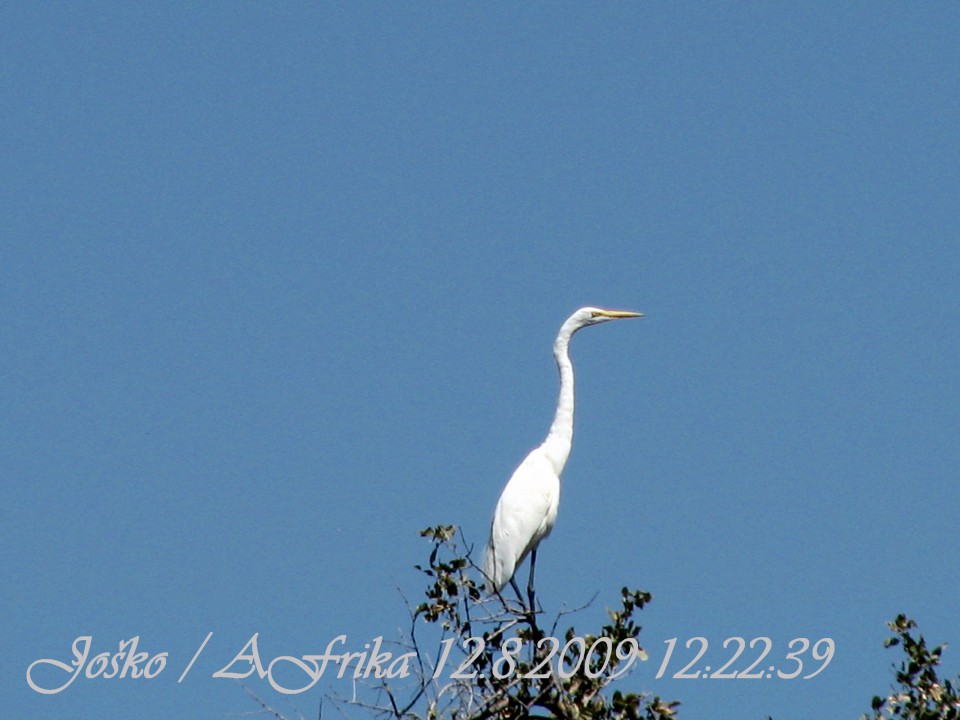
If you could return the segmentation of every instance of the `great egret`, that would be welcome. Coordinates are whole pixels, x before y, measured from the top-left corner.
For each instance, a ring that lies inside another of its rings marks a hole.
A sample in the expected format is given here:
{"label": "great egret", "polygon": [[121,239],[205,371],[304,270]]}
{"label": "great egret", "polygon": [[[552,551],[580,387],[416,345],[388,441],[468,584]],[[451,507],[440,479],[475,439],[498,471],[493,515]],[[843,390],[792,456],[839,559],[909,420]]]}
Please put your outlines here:
{"label": "great egret", "polygon": [[530,554],[530,572],[528,594],[533,612],[533,585],[537,546],[550,533],[557,517],[560,493],[560,476],[570,453],[573,434],[574,402],[574,376],[568,348],[572,335],[582,328],[620,318],[642,317],[642,313],[585,307],[573,313],[562,325],[554,343],[554,354],[560,374],[560,392],[555,416],[546,439],[540,446],[531,451],[514,472],[504,488],[497,504],[492,521],[489,541],[485,552],[484,569],[488,589],[498,592],[510,581],[519,595],[519,591],[513,578],[517,568]]}

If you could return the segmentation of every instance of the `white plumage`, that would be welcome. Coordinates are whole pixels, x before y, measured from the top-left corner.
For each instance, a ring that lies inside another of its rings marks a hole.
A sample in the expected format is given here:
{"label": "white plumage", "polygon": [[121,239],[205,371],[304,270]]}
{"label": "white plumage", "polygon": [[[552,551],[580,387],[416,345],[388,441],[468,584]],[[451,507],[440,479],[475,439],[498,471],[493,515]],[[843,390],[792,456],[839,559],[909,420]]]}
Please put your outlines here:
{"label": "white plumage", "polygon": [[547,437],[543,444],[531,451],[514,472],[504,488],[495,509],[484,560],[484,571],[489,589],[498,591],[512,579],[518,566],[531,554],[531,569],[528,593],[532,594],[536,550],[540,542],[550,534],[557,516],[560,496],[560,478],[572,446],[574,406],[574,377],[568,349],[573,334],[584,327],[620,318],[641,317],[641,313],[586,307],[578,310],[563,323],[554,344],[554,354],[560,374],[560,391],[555,417]]}

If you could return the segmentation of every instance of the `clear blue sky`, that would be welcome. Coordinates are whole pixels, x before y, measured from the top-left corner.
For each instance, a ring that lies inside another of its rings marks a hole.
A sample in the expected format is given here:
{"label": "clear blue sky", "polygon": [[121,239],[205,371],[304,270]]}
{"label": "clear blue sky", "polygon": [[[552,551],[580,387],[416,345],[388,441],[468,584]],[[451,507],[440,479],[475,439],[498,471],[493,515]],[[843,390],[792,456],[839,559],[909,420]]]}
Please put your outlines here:
{"label": "clear blue sky", "polygon": [[[902,611],[916,617],[930,640],[954,642],[944,658],[950,672],[960,667],[960,3],[196,3],[20,3],[0,10],[0,123],[2,478],[3,707],[6,718],[218,718],[257,709],[234,682],[210,678],[258,631],[264,657],[317,653],[342,632],[353,648],[407,626],[404,600],[420,594],[421,527],[449,521],[482,545],[498,493],[515,465],[548,430],[557,391],[550,344],[563,318],[583,304],[643,310],[647,318],[583,331],[572,345],[578,380],[578,425],[557,527],[540,554],[537,587],[549,613],[599,597],[576,626],[594,627],[622,585],[648,589],[656,598],[640,618],[652,660],[615,687],[681,699],[683,718],[856,718],[892,680],[884,622]],[[717,650],[727,636],[770,636],[779,658],[794,637],[834,638],[837,657],[815,680],[654,680],[666,639],[701,635]],[[152,681],[79,680],[59,695],[41,696],[26,686],[25,669],[36,658],[71,659],[70,643],[88,633],[101,653],[138,634],[141,649],[171,654],[166,670]],[[263,682],[252,687],[278,707],[314,718],[322,688],[288,701]],[[183,685],[176,679],[208,631],[214,636]]]}

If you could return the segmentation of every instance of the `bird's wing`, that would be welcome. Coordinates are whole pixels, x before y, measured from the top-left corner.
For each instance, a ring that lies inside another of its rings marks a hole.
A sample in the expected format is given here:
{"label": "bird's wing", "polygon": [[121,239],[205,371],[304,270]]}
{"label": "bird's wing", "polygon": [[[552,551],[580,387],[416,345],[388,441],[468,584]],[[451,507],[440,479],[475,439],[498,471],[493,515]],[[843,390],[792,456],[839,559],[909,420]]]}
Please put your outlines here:
{"label": "bird's wing", "polygon": [[541,450],[537,448],[529,454],[513,474],[504,489],[497,504],[492,522],[490,539],[485,560],[485,571],[498,587],[509,581],[517,567],[526,556],[551,530],[556,517],[559,500],[559,481],[552,465]]}

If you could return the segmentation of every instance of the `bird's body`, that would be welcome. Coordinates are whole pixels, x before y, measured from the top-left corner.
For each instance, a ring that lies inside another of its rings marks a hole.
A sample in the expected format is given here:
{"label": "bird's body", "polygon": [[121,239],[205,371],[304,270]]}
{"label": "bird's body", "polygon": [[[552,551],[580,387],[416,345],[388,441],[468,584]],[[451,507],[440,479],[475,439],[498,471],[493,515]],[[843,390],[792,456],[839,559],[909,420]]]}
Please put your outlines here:
{"label": "bird's body", "polygon": [[501,494],[495,510],[483,568],[491,587],[500,590],[513,576],[517,568],[532,550],[550,534],[558,514],[560,495],[560,478],[541,447],[532,450],[514,472]]}
{"label": "bird's body", "polygon": [[529,453],[510,478],[501,494],[494,513],[483,569],[489,589],[498,591],[512,579],[518,566],[531,554],[531,576],[528,592],[532,599],[533,570],[537,547],[550,533],[557,518],[560,496],[560,477],[572,447],[574,406],[574,376],[568,350],[570,340],[574,333],[586,326],[620,318],[639,317],[640,313],[585,307],[575,312],[562,325],[554,344],[554,354],[560,374],[560,391],[555,418],[545,441]]}

